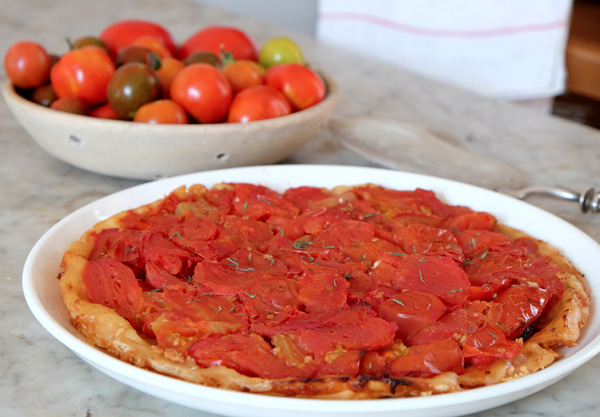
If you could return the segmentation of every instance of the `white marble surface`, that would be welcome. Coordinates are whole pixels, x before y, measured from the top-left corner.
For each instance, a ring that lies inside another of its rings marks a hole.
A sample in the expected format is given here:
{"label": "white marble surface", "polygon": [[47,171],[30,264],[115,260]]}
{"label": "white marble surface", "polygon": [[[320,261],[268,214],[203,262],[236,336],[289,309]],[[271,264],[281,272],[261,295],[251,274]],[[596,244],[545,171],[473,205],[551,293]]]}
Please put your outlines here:
{"label": "white marble surface", "polygon": [[[369,116],[402,120],[430,130],[450,142],[518,167],[527,174],[531,184],[563,185],[578,190],[600,183],[600,132],[523,108],[477,97],[359,57],[323,44],[303,35],[183,0],[84,1],[0,0],[0,52],[2,56],[12,43],[26,39],[37,40],[51,50],[64,51],[64,38],[97,33],[111,22],[126,17],[140,17],[160,22],[170,29],[176,39],[182,40],[196,29],[212,22],[242,27],[260,43],[274,35],[291,35],[298,41],[310,61],[334,75],[342,88],[342,99],[335,116]],[[51,158],[30,139],[1,102],[0,110],[0,312],[0,415],[20,417],[63,416],[91,417],[112,416],[149,417],[210,415],[156,399],[120,384],[86,364],[48,334],[35,320],[26,306],[21,289],[21,271],[28,252],[40,236],[59,219],[90,201],[130,186],[137,182],[90,174]],[[497,417],[506,415],[557,417],[566,415],[586,417],[598,416],[600,383],[597,376],[600,371],[600,356],[558,383],[520,401],[471,416],[476,417]],[[324,130],[315,139],[289,158],[288,163],[328,163],[354,165],[373,165],[345,150]],[[570,221],[596,239],[600,240],[600,215],[581,214],[573,203],[536,198],[532,202]],[[6,78],[2,71],[0,81]]]}

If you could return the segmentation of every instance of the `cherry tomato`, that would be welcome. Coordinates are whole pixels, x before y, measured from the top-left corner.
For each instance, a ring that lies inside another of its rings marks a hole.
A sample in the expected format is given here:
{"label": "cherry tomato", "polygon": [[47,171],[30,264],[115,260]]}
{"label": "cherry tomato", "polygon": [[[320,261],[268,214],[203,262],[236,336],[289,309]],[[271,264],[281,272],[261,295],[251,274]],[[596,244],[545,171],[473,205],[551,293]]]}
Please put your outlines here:
{"label": "cherry tomato", "polygon": [[438,297],[430,293],[414,290],[410,290],[398,294],[385,301],[379,306],[378,311],[379,317],[398,325],[396,337],[406,342],[410,336],[418,331],[435,322],[443,315],[447,312],[447,308]]}
{"label": "cherry tomato", "polygon": [[160,59],[167,58],[173,58],[173,53],[156,38],[153,36],[146,35],[140,37],[133,41],[131,45],[140,46],[146,47],[155,53]]}
{"label": "cherry tomato", "polygon": [[220,26],[212,26],[203,29],[197,32],[187,39],[180,49],[179,54],[180,59],[184,59],[193,52],[202,51],[208,51],[220,56],[223,48],[225,51],[233,54],[234,59],[239,60],[245,59],[257,61],[257,50],[253,41],[243,32],[235,28]]}
{"label": "cherry tomato", "polygon": [[326,87],[322,78],[309,68],[299,64],[291,63],[287,64],[275,65],[268,69],[265,75],[265,83],[284,93],[292,105],[294,111],[302,110],[312,106],[320,102],[324,99],[326,92]]}
{"label": "cherry tomato", "polygon": [[143,36],[152,36],[172,53],[176,50],[174,42],[170,34],[165,28],[158,24],[150,21],[132,19],[120,21],[113,24],[104,29],[100,35],[100,39],[106,44],[110,52],[111,56],[116,57],[119,51],[124,47],[133,43],[139,38]]}
{"label": "cherry tomato", "polygon": [[94,46],[87,46],[73,50],[67,53],[52,67],[51,74],[51,83],[58,97],[76,97],[86,102],[89,106],[93,106],[105,102],[107,97],[106,92],[107,86],[115,71],[115,66],[109,55],[101,48]]}
{"label": "cherry tomato", "polygon": [[133,121],[136,122],[154,124],[187,124],[187,116],[184,109],[177,103],[171,100],[164,99],[148,103],[140,107],[136,113]]}
{"label": "cherry tomato", "polygon": [[172,83],[170,93],[172,99],[182,105],[184,109],[201,123],[214,123],[223,120],[227,114],[231,103],[232,95],[231,86],[223,74],[216,68],[208,64],[192,64],[179,72]]}
{"label": "cherry tomato", "polygon": [[16,87],[25,88],[31,88],[39,86],[45,83],[48,79],[50,73],[51,63],[50,57],[44,48],[38,43],[27,41],[22,41],[11,46],[7,52],[4,59],[4,66],[7,76]]}
{"label": "cherry tomato", "polygon": [[191,54],[186,57],[184,61],[184,65],[190,65],[196,63],[204,63],[209,64],[218,68],[222,67],[223,63],[222,59],[217,55],[211,52],[205,51],[199,51]]}
{"label": "cherry tomato", "polygon": [[115,73],[108,85],[108,101],[115,112],[121,119],[130,120],[134,118],[136,112],[142,105],[158,99],[162,97],[162,87],[159,79],[151,68],[141,63],[129,63],[120,67]]}
{"label": "cherry tomato", "polygon": [[268,68],[276,64],[293,63],[304,64],[304,60],[302,52],[298,45],[290,39],[286,37],[277,37],[266,42],[259,51],[258,60],[263,67]]}
{"label": "cherry tomato", "polygon": [[73,97],[64,97],[56,100],[50,105],[51,110],[52,109],[70,113],[82,115],[87,115],[89,111],[87,104],[83,100]]}
{"label": "cherry tomato", "polygon": [[260,85],[243,90],[235,96],[232,102],[228,118],[228,123],[243,123],[283,116],[291,113],[291,108],[290,104],[283,94],[272,87],[263,85]]}
{"label": "cherry tomato", "polygon": [[79,49],[85,46],[90,46],[90,45],[99,47],[103,49],[107,52],[109,52],[107,47],[102,40],[98,38],[90,36],[86,36],[77,39],[70,44],[70,49]]}
{"label": "cherry tomato", "polygon": [[51,84],[46,84],[35,88],[31,95],[31,101],[44,106],[49,107],[54,101],[58,99],[58,97],[54,91]]}
{"label": "cherry tomato", "polygon": [[157,54],[150,49],[142,46],[134,45],[129,45],[120,50],[115,60],[115,66],[119,67],[127,63],[136,62],[148,65],[153,70],[159,69],[161,65],[161,61]]}
{"label": "cherry tomato", "polygon": [[169,98],[171,85],[173,80],[180,71],[185,68],[185,64],[181,61],[177,59],[168,57],[162,59],[160,69],[155,70],[155,74],[159,77],[162,87],[163,91],[163,98]]}
{"label": "cherry tomato", "polygon": [[105,103],[99,106],[98,106],[91,110],[90,109],[89,116],[93,117],[105,119],[118,120],[119,118],[112,108],[109,103]]}
{"label": "cherry tomato", "polygon": [[264,84],[265,69],[259,64],[253,61],[245,60],[237,60],[223,67],[221,70],[232,86],[232,90],[234,95],[244,89]]}

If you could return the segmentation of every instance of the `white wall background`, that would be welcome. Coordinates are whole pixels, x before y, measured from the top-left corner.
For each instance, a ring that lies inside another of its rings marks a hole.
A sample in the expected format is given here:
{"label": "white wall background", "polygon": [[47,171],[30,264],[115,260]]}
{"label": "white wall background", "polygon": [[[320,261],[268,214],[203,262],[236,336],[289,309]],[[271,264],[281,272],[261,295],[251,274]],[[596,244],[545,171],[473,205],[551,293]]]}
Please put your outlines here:
{"label": "white wall background", "polygon": [[318,0],[197,0],[197,1],[219,7],[223,9],[232,11],[274,24],[278,26],[284,26],[301,32],[311,36],[315,36],[315,31],[318,6]]}

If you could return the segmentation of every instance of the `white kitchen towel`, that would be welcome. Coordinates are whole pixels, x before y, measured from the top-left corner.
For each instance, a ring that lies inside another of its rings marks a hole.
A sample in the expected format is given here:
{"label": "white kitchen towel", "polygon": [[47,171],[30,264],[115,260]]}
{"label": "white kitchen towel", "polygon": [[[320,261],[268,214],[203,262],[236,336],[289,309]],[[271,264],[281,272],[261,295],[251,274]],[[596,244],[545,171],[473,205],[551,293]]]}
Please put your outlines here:
{"label": "white kitchen towel", "polygon": [[572,0],[319,0],[319,11],[317,25],[317,39],[402,67],[422,75],[458,86],[486,96],[512,100],[525,100],[550,97],[563,93],[566,81],[565,54]]}

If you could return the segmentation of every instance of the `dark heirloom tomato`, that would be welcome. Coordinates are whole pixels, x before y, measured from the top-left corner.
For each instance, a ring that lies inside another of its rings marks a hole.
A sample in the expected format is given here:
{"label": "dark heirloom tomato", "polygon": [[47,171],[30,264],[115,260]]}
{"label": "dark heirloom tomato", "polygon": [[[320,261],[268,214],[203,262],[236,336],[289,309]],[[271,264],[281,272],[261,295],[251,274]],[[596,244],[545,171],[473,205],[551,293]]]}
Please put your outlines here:
{"label": "dark heirloom tomato", "polygon": [[299,64],[291,63],[287,64],[276,65],[268,69],[265,75],[265,84],[273,87],[282,92],[290,102],[295,111],[302,110],[312,106],[320,102],[324,99],[326,92],[326,87],[324,82],[321,77],[309,68]]}
{"label": "dark heirloom tomato", "polygon": [[185,110],[201,123],[214,123],[223,120],[226,116],[230,106],[232,97],[231,86],[225,77],[219,70],[212,66],[207,64],[193,64],[186,67],[179,72],[172,81],[170,93],[171,99],[177,102],[183,106]]}
{"label": "dark heirloom tomato", "polygon": [[51,84],[46,84],[35,88],[31,95],[31,100],[36,103],[44,106],[49,107],[58,97],[55,92]]}
{"label": "dark heirloom tomato", "polygon": [[91,302],[101,304],[113,309],[122,316],[132,323],[134,323],[138,315],[142,312],[144,305],[142,294],[142,290],[138,283],[132,270],[120,262],[110,258],[102,258],[94,260],[88,260],[83,271],[83,277],[85,284],[87,293],[87,297]]}
{"label": "dark heirloom tomato", "polygon": [[102,31],[99,37],[105,43],[113,57],[116,57],[119,51],[124,47],[131,44],[139,38],[143,36],[150,36],[156,39],[172,53],[175,53],[175,46],[172,38],[168,31],[160,25],[153,22],[133,19],[120,21],[110,25]]}
{"label": "dark heirloom tomato", "polygon": [[437,296],[421,291],[409,290],[398,294],[380,304],[378,308],[378,316],[388,321],[396,323],[399,326],[395,336],[403,341],[407,341],[409,337],[425,327],[437,321],[443,315],[447,312],[447,308]]}
{"label": "dark heirloom tomato", "polygon": [[107,87],[115,71],[115,66],[109,55],[101,48],[94,46],[86,46],[82,48],[73,50],[63,55],[59,61],[52,67],[51,74],[51,82],[54,89],[59,98],[72,97],[80,99],[90,106],[94,106],[105,102],[107,98]]}
{"label": "dark heirloom tomato", "polygon": [[156,70],[161,67],[161,61],[157,54],[148,48],[136,45],[130,45],[125,47],[120,51],[115,59],[115,65],[119,67],[127,63],[135,62],[148,65],[151,69]]}
{"label": "dark heirloom tomato", "polygon": [[159,78],[156,75],[148,66],[140,63],[129,63],[118,68],[108,85],[108,101],[115,112],[121,119],[128,120],[133,119],[137,111],[142,105],[156,100],[162,97],[162,89]]}
{"label": "dark heirloom tomato", "polygon": [[52,109],[74,114],[85,115],[89,114],[89,109],[85,102],[77,98],[71,97],[64,97],[53,101],[49,107]]}
{"label": "dark heirloom tomato", "polygon": [[86,36],[77,39],[70,44],[71,49],[79,49],[86,46],[95,46],[99,47],[103,49],[108,53],[109,51],[107,47],[102,40],[98,38],[90,36]]}
{"label": "dark heirloom tomato", "polygon": [[190,36],[182,46],[179,51],[179,58],[184,59],[193,52],[204,51],[211,52],[219,57],[223,50],[228,53],[232,54],[234,59],[239,60],[248,60],[257,61],[257,49],[252,40],[243,32],[236,28],[221,26],[211,26],[203,29]]}
{"label": "dark heirloom tomato", "polygon": [[411,377],[431,377],[446,372],[462,373],[464,369],[463,366],[463,354],[458,344],[450,339],[442,339],[423,345],[412,347],[408,355],[399,358],[389,363],[387,369],[387,375],[394,378]]}
{"label": "dark heirloom tomato", "polygon": [[14,85],[21,88],[31,88],[39,86],[47,82],[49,77],[51,65],[51,61],[49,56],[45,49],[38,43],[27,41],[22,41],[11,46],[4,57],[4,67],[7,75]]}

